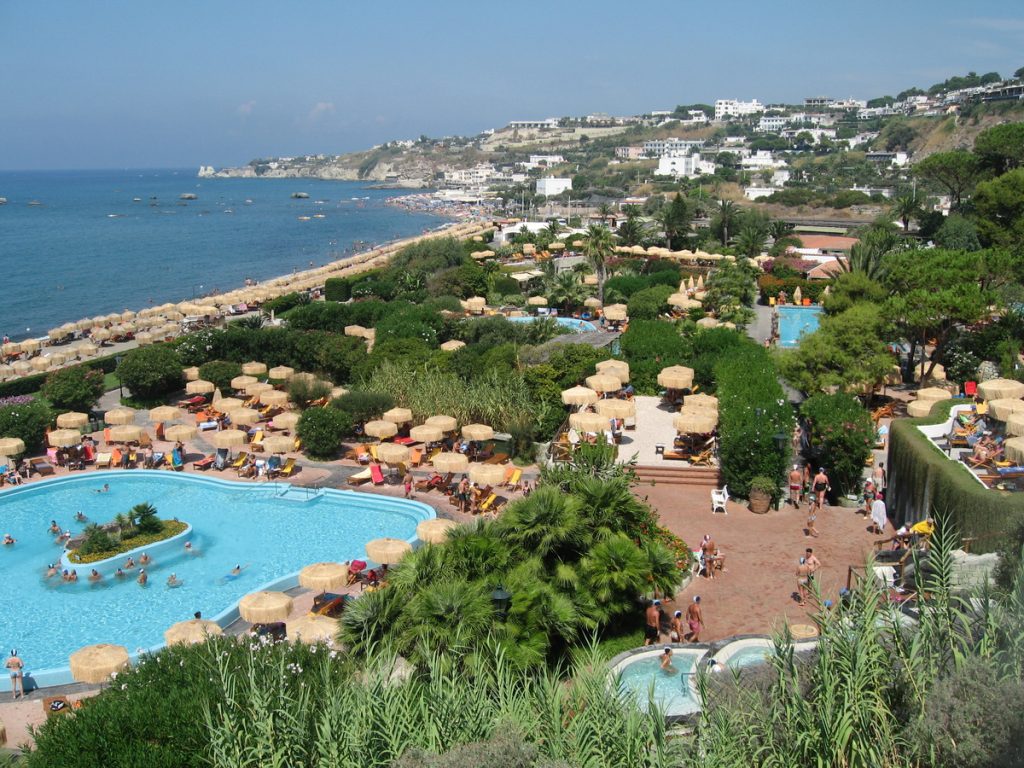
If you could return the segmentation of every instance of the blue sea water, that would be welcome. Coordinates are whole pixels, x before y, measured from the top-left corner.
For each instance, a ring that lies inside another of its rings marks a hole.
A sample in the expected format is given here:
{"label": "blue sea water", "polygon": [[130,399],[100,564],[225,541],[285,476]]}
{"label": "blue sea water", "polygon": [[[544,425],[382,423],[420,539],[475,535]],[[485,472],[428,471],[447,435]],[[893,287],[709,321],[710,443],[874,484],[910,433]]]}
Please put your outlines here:
{"label": "blue sea water", "polygon": [[[0,306],[0,331],[15,339],[45,335],[47,330],[68,321],[238,288],[246,278],[265,279],[342,258],[357,244],[376,244],[418,234],[445,222],[436,216],[410,213],[384,204],[384,200],[401,192],[368,188],[364,183],[302,179],[198,179],[194,170],[125,170],[117,171],[0,172],[0,195],[9,201],[0,207],[0,267],[5,291]],[[292,199],[294,192],[308,192],[309,199]],[[183,193],[197,194],[197,200],[181,201]]]}

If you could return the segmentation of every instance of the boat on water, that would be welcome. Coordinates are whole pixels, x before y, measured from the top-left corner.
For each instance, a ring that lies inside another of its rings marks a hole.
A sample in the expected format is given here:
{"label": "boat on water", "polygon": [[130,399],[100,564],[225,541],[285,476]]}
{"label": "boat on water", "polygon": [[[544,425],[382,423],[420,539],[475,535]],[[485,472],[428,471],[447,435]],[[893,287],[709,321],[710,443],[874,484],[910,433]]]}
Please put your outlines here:
{"label": "boat on water", "polygon": [[28,203],[29,206],[37,207],[35,206],[41,206],[44,204],[40,201],[36,200],[33,200]]}
{"label": "boat on water", "polygon": [[291,198],[296,199],[308,199],[310,194],[303,192],[295,192],[291,194]]}
{"label": "boat on water", "polygon": [[137,197],[133,197],[133,202],[140,202],[141,200],[141,198]]}
{"label": "boat on water", "polygon": [[313,214],[313,218],[321,219],[326,218],[325,214],[321,213]]}
{"label": "boat on water", "polygon": [[0,205],[4,205],[7,204],[8,201],[6,197],[0,197]]}
{"label": "boat on water", "polygon": [[312,217],[308,216],[301,216],[297,217],[299,221],[310,221]]}
{"label": "boat on water", "polygon": [[180,200],[198,200],[198,195],[194,193],[182,193],[179,197]]}

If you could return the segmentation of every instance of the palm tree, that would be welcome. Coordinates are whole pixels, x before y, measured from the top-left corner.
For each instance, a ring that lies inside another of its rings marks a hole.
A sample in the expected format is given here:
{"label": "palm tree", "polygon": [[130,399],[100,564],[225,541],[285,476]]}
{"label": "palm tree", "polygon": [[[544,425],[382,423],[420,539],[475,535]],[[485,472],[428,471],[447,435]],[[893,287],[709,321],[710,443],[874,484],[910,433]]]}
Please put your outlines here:
{"label": "palm tree", "polygon": [[604,284],[606,276],[606,263],[614,252],[614,242],[612,233],[608,228],[598,225],[591,225],[587,230],[584,241],[583,254],[589,261],[594,269],[598,283],[598,298],[604,301]]}
{"label": "palm tree", "polygon": [[578,500],[561,492],[558,488],[543,486],[526,498],[510,505],[498,524],[501,534],[514,545],[518,545],[522,550],[532,552],[545,561],[578,547],[583,535],[580,524]]}
{"label": "palm tree", "polygon": [[761,254],[764,247],[766,236],[766,232],[759,226],[755,224],[746,224],[740,231],[736,241],[736,248],[743,255],[753,258]]}
{"label": "palm tree", "polygon": [[776,241],[781,239],[792,233],[794,229],[794,225],[781,219],[773,219],[768,226],[768,234]]}
{"label": "palm tree", "polygon": [[584,559],[582,565],[586,582],[586,591],[592,595],[599,610],[594,618],[601,622],[625,613],[635,604],[636,596],[649,581],[648,561],[642,550],[624,534],[619,533],[612,536],[594,546]]}
{"label": "palm tree", "polygon": [[885,275],[884,259],[885,255],[897,247],[899,239],[893,229],[878,227],[872,227],[862,234],[858,243],[852,246],[849,257],[843,257],[838,260],[844,271],[849,272],[859,272],[874,280],[879,280]]}
{"label": "palm tree", "polygon": [[642,222],[636,217],[630,216],[618,228],[617,235],[624,245],[632,246],[640,244],[645,235],[645,229]]}
{"label": "palm tree", "polygon": [[556,274],[549,282],[547,289],[548,297],[554,304],[559,305],[566,311],[573,307],[580,305],[587,296],[587,292],[581,281],[578,273],[571,271],[567,271]]}
{"label": "palm tree", "polygon": [[546,231],[550,236],[552,241],[556,240],[562,229],[561,224],[555,219],[551,219],[548,224]]}
{"label": "palm tree", "polygon": [[417,655],[425,659],[436,653],[451,649],[468,649],[473,647],[485,636],[494,619],[494,611],[489,590],[482,582],[454,581],[449,580],[432,583],[419,590],[409,602],[404,617],[405,629],[415,643]]}
{"label": "palm tree", "polygon": [[894,200],[890,210],[892,215],[897,217],[902,223],[904,233],[909,230],[910,221],[918,219],[923,214],[923,207],[920,202],[915,196],[909,195],[903,195]]}
{"label": "palm tree", "polygon": [[732,201],[722,200],[719,205],[715,215],[718,225],[722,231],[722,245],[728,245],[730,229],[734,227],[741,212]]}

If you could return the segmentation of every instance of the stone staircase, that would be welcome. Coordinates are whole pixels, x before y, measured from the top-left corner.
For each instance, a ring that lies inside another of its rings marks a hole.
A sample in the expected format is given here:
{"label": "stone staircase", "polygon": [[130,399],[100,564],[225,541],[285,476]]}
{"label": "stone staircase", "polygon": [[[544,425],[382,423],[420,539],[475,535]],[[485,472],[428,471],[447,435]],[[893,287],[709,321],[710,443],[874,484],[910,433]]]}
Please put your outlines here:
{"label": "stone staircase", "polygon": [[667,462],[657,465],[639,465],[634,468],[640,486],[653,482],[658,485],[676,485],[711,488],[720,488],[720,476],[718,467],[697,467],[681,466],[674,463]]}

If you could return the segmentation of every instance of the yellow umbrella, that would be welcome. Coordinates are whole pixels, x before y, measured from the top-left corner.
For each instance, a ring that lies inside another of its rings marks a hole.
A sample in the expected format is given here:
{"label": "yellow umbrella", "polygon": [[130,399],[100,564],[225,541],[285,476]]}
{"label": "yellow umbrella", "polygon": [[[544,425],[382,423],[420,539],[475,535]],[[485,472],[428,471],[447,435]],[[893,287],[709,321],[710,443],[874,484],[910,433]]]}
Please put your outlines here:
{"label": "yellow umbrella", "polygon": [[275,428],[290,430],[294,429],[300,418],[299,414],[292,412],[286,412],[273,417],[272,422]]}
{"label": "yellow umbrella", "polygon": [[599,433],[611,429],[610,418],[597,413],[571,413],[569,419],[570,426],[582,432]]}
{"label": "yellow umbrella", "polygon": [[259,422],[261,418],[261,414],[255,409],[243,407],[239,407],[226,412],[231,422],[235,424],[250,426]]}
{"label": "yellow umbrella", "polygon": [[984,381],[978,385],[977,390],[981,397],[987,400],[1004,399],[1009,398],[1016,399],[1024,397],[1024,382],[1001,378]]}
{"label": "yellow umbrella", "polygon": [[79,682],[97,684],[108,682],[112,675],[123,670],[129,666],[130,661],[127,649],[122,645],[97,644],[84,647],[70,655],[70,670],[74,679]]}
{"label": "yellow umbrella", "polygon": [[240,375],[233,378],[230,383],[232,389],[239,390],[243,390],[247,385],[259,383],[256,377],[249,375]]}
{"label": "yellow umbrella", "polygon": [[377,447],[377,456],[379,460],[389,464],[397,464],[401,462],[409,461],[410,451],[406,446],[394,443],[384,443]]}
{"label": "yellow umbrella", "polygon": [[673,418],[673,425],[676,430],[681,433],[707,434],[714,431],[717,426],[717,414],[713,411],[704,409],[700,410],[688,410],[682,411]]}
{"label": "yellow umbrella", "polygon": [[457,426],[457,422],[455,418],[447,415],[435,415],[426,419],[425,424],[438,427],[444,432],[451,432],[456,430]]}
{"label": "yellow umbrella", "polygon": [[426,443],[430,443],[440,441],[443,436],[443,431],[438,427],[427,424],[423,424],[410,429],[410,436],[413,440]]}
{"label": "yellow umbrella", "polygon": [[505,467],[497,464],[485,464],[479,463],[471,465],[468,473],[471,481],[483,486],[492,486],[500,484],[504,480],[505,472]]}
{"label": "yellow umbrella", "polygon": [[381,439],[394,436],[398,430],[397,425],[390,421],[378,420],[368,421],[364,426],[364,430],[365,434]]}
{"label": "yellow umbrella", "polygon": [[190,394],[207,394],[213,392],[216,388],[213,383],[205,380],[198,379],[196,380],[188,381],[185,388],[186,392]]}
{"label": "yellow umbrella", "polygon": [[0,441],[0,455],[5,456],[14,456],[22,454],[25,450],[25,445],[22,439],[18,438],[2,438]]}
{"label": "yellow umbrella", "polygon": [[607,374],[596,374],[586,378],[586,385],[597,392],[603,393],[612,392],[617,392],[622,388],[622,384],[618,377]]}
{"label": "yellow umbrella", "polygon": [[268,369],[265,363],[259,362],[248,362],[242,365],[242,371],[244,375],[257,376],[265,375]]}
{"label": "yellow umbrella", "polygon": [[[72,445],[77,445],[82,439],[81,433],[76,429],[59,429],[50,432],[47,439],[50,445],[54,447],[68,447]],[[6,455],[12,455],[12,452],[0,451]]]}
{"label": "yellow umbrella", "polygon": [[224,397],[219,399],[215,398],[213,403],[216,409],[222,413],[226,413],[232,410],[243,407],[243,401],[237,398],[229,397]]}
{"label": "yellow umbrella", "polygon": [[452,472],[465,472],[469,463],[466,455],[460,453],[450,452],[442,452],[433,457],[432,462],[433,467],[439,472],[443,473]]}
{"label": "yellow umbrella", "polygon": [[110,439],[113,442],[125,442],[136,441],[141,438],[142,428],[136,425],[130,424],[112,426],[109,431]]}
{"label": "yellow umbrella", "polygon": [[203,643],[210,637],[223,636],[223,630],[219,625],[212,621],[201,619],[192,619],[173,624],[164,634],[165,642],[168,646],[175,645],[189,645]]}
{"label": "yellow umbrella", "polygon": [[418,523],[416,530],[417,536],[422,542],[426,543],[439,544],[447,541],[449,532],[458,527],[458,524],[450,520],[439,518],[432,518]]}
{"label": "yellow umbrella", "polygon": [[259,393],[259,402],[265,406],[283,407],[288,404],[289,398],[287,392],[271,389]]}
{"label": "yellow umbrella", "polygon": [[154,422],[165,422],[180,418],[183,415],[181,409],[173,406],[160,406],[149,410],[149,419]]}
{"label": "yellow umbrella", "polygon": [[190,440],[197,434],[197,430],[195,426],[184,424],[177,424],[169,427],[164,430],[164,436],[166,440],[174,442]]}
{"label": "yellow umbrella", "polygon": [[718,406],[718,398],[702,393],[697,394],[685,396],[683,400],[683,407],[687,409],[700,408],[717,410]]}
{"label": "yellow umbrella", "polygon": [[594,406],[597,413],[605,417],[625,419],[636,415],[635,401],[614,399],[604,399],[596,402]]}
{"label": "yellow umbrella", "polygon": [[412,421],[412,411],[407,408],[396,407],[385,412],[382,416],[382,420],[391,422],[397,425],[405,424]]}
{"label": "yellow umbrella", "polygon": [[295,372],[294,369],[288,366],[276,366],[268,370],[268,377],[271,379],[280,381],[290,379]]}
{"label": "yellow umbrella", "polygon": [[440,349],[447,352],[453,352],[466,346],[465,342],[458,340],[450,340],[440,344]]}
{"label": "yellow umbrella", "polygon": [[245,445],[248,441],[248,437],[247,433],[240,430],[231,429],[213,433],[210,442],[217,448],[223,448],[228,449]]}
{"label": "yellow umbrella", "polygon": [[308,644],[325,643],[332,643],[339,632],[340,623],[338,619],[320,615],[308,614],[287,623],[287,634],[290,639]]}
{"label": "yellow umbrella", "polygon": [[348,566],[340,563],[332,562],[321,562],[306,566],[299,572],[299,582],[302,587],[323,592],[343,588],[348,584],[349,570]]}
{"label": "yellow umbrella", "polygon": [[658,375],[657,379],[657,383],[661,386],[672,389],[688,389],[692,387],[694,373],[693,369],[686,367],[677,365],[664,368]]}
{"label": "yellow umbrella", "polygon": [[561,392],[561,397],[563,404],[570,405],[582,405],[593,404],[599,400],[599,396],[597,392],[589,388],[580,386],[576,386]]}
{"label": "yellow umbrella", "polygon": [[1012,413],[1024,411],[1024,400],[1008,398],[1002,398],[988,401],[989,411],[996,420],[1002,421],[1006,421]]}
{"label": "yellow umbrella", "polygon": [[249,623],[264,623],[285,621],[291,611],[293,603],[292,598],[283,592],[273,591],[261,591],[245,595],[239,602],[239,611],[242,618]]}
{"label": "yellow umbrella", "polygon": [[470,424],[462,427],[462,434],[465,439],[472,441],[480,441],[489,440],[494,437],[494,431],[492,427],[482,424]]}
{"label": "yellow umbrella", "polygon": [[294,438],[280,435],[271,435],[263,438],[262,445],[264,450],[270,453],[285,453],[293,449],[294,445]]}
{"label": "yellow umbrella", "polygon": [[389,565],[397,563],[407,554],[412,551],[411,545],[406,541],[389,537],[384,537],[369,541],[366,545],[366,552],[369,559],[377,563]]}

